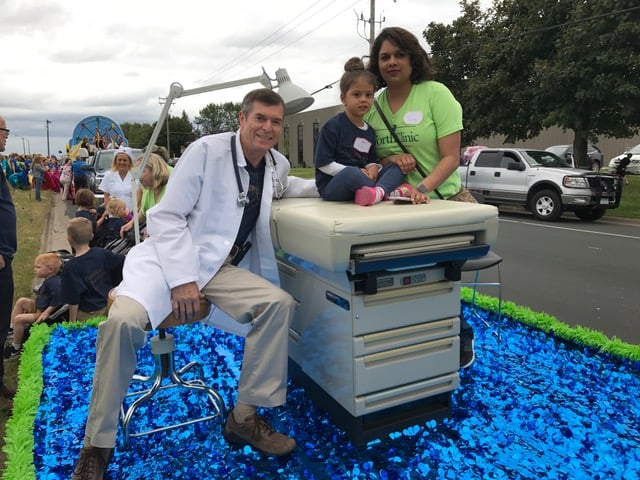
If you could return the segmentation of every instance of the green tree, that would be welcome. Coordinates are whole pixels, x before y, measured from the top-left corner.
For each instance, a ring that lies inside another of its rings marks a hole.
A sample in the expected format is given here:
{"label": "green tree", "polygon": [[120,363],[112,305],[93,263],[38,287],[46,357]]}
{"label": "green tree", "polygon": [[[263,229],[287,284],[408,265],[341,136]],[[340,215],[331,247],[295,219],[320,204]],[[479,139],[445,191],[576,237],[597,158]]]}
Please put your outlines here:
{"label": "green tree", "polygon": [[[167,147],[167,132],[166,128],[168,123],[169,129],[169,144],[168,149],[171,156],[179,156],[183,147],[197,139],[198,135],[184,110],[180,117],[168,116],[163,125],[158,136],[157,145]],[[156,124],[138,123],[131,123],[127,122],[120,125],[131,148],[143,148],[147,146],[150,140]]]}
{"label": "green tree", "polygon": [[197,126],[198,130],[201,135],[214,134],[223,132],[236,131],[239,127],[238,113],[240,112],[241,107],[240,103],[227,102],[223,104],[209,104],[199,112],[199,114],[194,121]]}
{"label": "green tree", "polygon": [[[425,38],[431,46],[433,66],[436,72],[436,79],[445,84],[459,100],[464,107],[467,103],[466,96],[469,90],[468,82],[478,77],[478,61],[480,41],[478,35],[485,27],[488,16],[480,7],[479,0],[461,1],[461,15],[449,25],[440,24],[432,22],[424,33]],[[470,144],[477,135],[473,129],[469,129],[465,127],[463,134],[463,144]]]}
{"label": "green tree", "polygon": [[144,123],[131,123],[128,122],[121,124],[121,127],[130,147],[135,148],[143,148],[147,145],[153,130],[153,125]]}
{"label": "green tree", "polygon": [[634,40],[640,36],[640,8],[634,0],[495,0],[492,8],[479,15],[476,1],[461,1],[463,15],[450,26],[431,23],[423,34],[432,47],[432,56],[440,71],[440,78],[449,85],[462,104],[465,112],[465,140],[497,134],[505,135],[508,142],[536,137],[543,128],[555,126],[574,132],[574,150],[578,163],[586,158],[587,139],[595,141],[599,135],[618,137],[630,136],[640,131],[640,88],[637,80],[640,63],[640,43]]}
{"label": "green tree", "polygon": [[[171,156],[180,156],[183,148],[199,137],[198,133],[194,129],[192,123],[184,110],[180,117],[169,115],[162,126],[160,130],[156,144],[167,148]],[[167,125],[169,130],[169,134],[167,138]],[[154,122],[153,129],[157,125]],[[150,133],[147,143],[151,136]]]}

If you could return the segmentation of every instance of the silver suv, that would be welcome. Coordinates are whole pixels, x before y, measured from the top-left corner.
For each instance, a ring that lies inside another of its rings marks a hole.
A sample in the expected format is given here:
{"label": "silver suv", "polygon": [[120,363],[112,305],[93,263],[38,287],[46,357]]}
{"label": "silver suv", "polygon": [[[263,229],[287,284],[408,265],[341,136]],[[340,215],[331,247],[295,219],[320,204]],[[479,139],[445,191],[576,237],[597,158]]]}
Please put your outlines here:
{"label": "silver suv", "polygon": [[568,164],[574,168],[586,169],[598,172],[603,165],[603,160],[604,158],[602,152],[595,146],[588,142],[587,150],[588,162],[586,165],[579,165],[575,164],[573,154],[573,145],[561,145],[551,146],[545,149],[566,160]]}
{"label": "silver suv", "polygon": [[[103,192],[99,190],[99,186],[104,176],[105,172],[111,168],[114,157],[114,154],[118,151],[115,149],[106,149],[102,150],[98,150],[94,155],[89,164],[90,169],[88,173],[88,188],[94,192],[97,200],[101,203],[104,196]],[[129,149],[134,162],[143,153],[142,149],[137,149]]]}

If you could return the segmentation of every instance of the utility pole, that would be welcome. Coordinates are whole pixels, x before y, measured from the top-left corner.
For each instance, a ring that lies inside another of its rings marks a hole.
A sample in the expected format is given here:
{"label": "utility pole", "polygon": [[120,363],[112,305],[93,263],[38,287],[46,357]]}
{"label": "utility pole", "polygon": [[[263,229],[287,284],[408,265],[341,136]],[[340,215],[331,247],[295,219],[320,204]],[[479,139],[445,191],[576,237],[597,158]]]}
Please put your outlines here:
{"label": "utility pole", "polygon": [[[376,21],[375,18],[375,0],[370,0],[370,10],[369,19],[365,19],[363,13],[360,14],[358,18],[360,22],[361,21],[365,24],[369,23],[369,29],[368,38],[364,35],[359,34],[362,38],[368,41],[370,49],[372,49],[375,38],[375,28],[376,24],[382,25],[382,24],[386,19],[383,17]],[[395,4],[396,0],[394,0]]]}
{"label": "utility pole", "polygon": [[49,124],[53,122],[50,122],[52,121],[46,120],[46,127],[47,145],[47,156],[50,157],[50,150],[49,133]]}
{"label": "utility pole", "polygon": [[[168,114],[167,113],[166,120],[166,133],[167,145],[167,149],[169,156],[171,156],[170,145],[169,119],[170,115]],[[160,105],[164,105],[166,103],[167,97],[159,97],[159,103]],[[172,101],[171,106],[175,103]]]}
{"label": "utility pole", "polygon": [[374,23],[375,15],[375,0],[371,0],[370,3],[370,20],[369,18],[370,31],[369,38],[370,52],[373,47],[373,45],[375,37],[375,21]]}

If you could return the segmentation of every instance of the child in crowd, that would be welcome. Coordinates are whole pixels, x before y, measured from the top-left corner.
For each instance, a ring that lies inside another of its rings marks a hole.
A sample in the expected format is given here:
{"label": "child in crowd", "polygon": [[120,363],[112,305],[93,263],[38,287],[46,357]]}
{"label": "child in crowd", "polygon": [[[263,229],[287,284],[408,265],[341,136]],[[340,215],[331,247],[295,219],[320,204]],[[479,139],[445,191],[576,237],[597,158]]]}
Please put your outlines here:
{"label": "child in crowd", "polygon": [[77,208],[75,215],[77,217],[85,218],[91,222],[92,228],[92,233],[95,235],[98,224],[97,221],[97,215],[95,207],[96,199],[94,193],[88,189],[81,189],[76,192],[76,197],[75,197]]}
{"label": "child in crowd", "polygon": [[122,281],[122,272],[125,256],[99,247],[90,247],[89,244],[93,237],[91,222],[85,218],[74,218],[69,221],[67,229],[67,237],[70,245],[75,252],[75,256],[66,262],[62,275],[62,299],[64,303],[69,304],[69,321],[83,321],[89,318],[106,314],[108,292]]}
{"label": "child in crowd", "polygon": [[37,256],[34,262],[34,273],[39,278],[44,280],[38,289],[35,300],[30,298],[22,297],[17,300],[11,314],[11,323],[13,330],[13,342],[5,347],[4,358],[15,358],[21,354],[25,329],[32,324],[44,321],[64,304],[61,300],[61,278],[59,274],[62,264],[60,256],[55,253],[46,253]]}
{"label": "child in crowd", "polygon": [[72,192],[71,186],[73,177],[71,164],[72,162],[70,158],[66,156],[65,162],[62,167],[60,173],[60,183],[63,188],[61,196],[62,200],[74,199],[74,195]]}
{"label": "child in crowd", "polygon": [[120,238],[120,233],[123,226],[127,224],[132,217],[126,206],[125,202],[123,200],[116,198],[111,198],[108,203],[105,210],[105,216],[108,216],[106,227],[107,231],[105,241],[105,245],[112,241]]}
{"label": "child in crowd", "polygon": [[401,183],[404,174],[396,164],[390,164],[383,167],[378,161],[375,148],[375,132],[364,120],[364,116],[369,110],[373,102],[376,85],[375,76],[366,70],[361,59],[353,57],[344,65],[345,72],[340,81],[340,98],[346,109],[327,121],[320,131],[315,150],[316,184],[320,195],[323,199],[331,201],[345,201],[354,200],[357,205],[368,206],[377,203],[389,196],[403,196],[403,190],[395,190]]}

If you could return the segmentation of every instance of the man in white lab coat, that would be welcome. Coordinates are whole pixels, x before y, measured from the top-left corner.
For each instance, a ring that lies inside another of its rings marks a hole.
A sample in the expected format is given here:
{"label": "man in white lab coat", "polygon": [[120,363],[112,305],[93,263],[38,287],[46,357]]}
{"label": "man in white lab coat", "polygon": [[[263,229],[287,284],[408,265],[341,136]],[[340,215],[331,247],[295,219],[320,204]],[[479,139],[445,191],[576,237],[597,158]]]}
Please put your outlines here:
{"label": "man in white lab coat", "polygon": [[269,216],[273,196],[316,196],[315,186],[311,191],[303,191],[310,183],[287,177],[290,166],[286,158],[274,150],[284,121],[284,103],[278,94],[268,89],[257,89],[246,95],[239,115],[240,127],[237,134],[226,133],[204,137],[189,146],[174,169],[163,198],[147,215],[148,239],[128,252],[121,283],[107,321],[99,325],[95,374],[83,448],[72,479],[102,479],[113,451],[120,408],[136,366],[136,353],[146,342],[145,328],[158,326],[171,312],[183,323],[198,317],[200,296],[204,295],[211,304],[238,322],[252,325],[245,338],[245,348],[235,407],[229,414],[223,433],[230,443],[247,444],[268,455],[286,455],[295,448],[295,440],[272,429],[264,418],[256,414],[256,407],[274,407],[284,404],[286,395],[288,330],[296,305],[292,297],[278,287],[278,272],[270,234]]}

